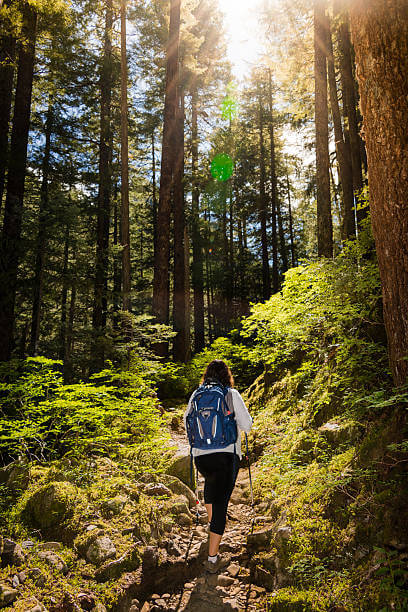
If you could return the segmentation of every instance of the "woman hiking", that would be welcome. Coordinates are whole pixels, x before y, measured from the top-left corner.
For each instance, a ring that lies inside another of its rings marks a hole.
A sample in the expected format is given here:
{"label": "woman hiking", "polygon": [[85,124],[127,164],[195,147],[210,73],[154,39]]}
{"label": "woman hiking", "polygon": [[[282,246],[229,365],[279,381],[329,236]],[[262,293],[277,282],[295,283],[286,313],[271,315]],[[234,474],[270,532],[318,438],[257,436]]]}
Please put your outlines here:
{"label": "woman hiking", "polygon": [[231,372],[226,363],[221,360],[213,360],[206,368],[202,378],[201,385],[190,397],[184,416],[184,422],[188,435],[196,468],[205,479],[204,490],[204,500],[209,522],[209,544],[208,559],[205,563],[207,571],[214,573],[229,563],[230,559],[218,554],[220,543],[225,529],[228,505],[236,480],[242,455],[241,448],[241,431],[249,432],[252,426],[252,419],[239,392],[233,388],[234,380]]}

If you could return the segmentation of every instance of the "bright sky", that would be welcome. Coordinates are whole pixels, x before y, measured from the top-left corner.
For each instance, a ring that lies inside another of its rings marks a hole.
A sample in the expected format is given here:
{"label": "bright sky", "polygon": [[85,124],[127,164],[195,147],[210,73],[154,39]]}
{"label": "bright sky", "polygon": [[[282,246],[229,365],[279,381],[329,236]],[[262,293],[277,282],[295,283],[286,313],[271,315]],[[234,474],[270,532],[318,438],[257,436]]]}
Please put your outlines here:
{"label": "bright sky", "polygon": [[238,79],[242,79],[245,74],[249,72],[259,56],[263,51],[261,37],[258,30],[256,10],[256,3],[252,0],[218,0],[221,11],[225,14],[225,24],[228,46],[228,55],[233,67],[234,74]]}

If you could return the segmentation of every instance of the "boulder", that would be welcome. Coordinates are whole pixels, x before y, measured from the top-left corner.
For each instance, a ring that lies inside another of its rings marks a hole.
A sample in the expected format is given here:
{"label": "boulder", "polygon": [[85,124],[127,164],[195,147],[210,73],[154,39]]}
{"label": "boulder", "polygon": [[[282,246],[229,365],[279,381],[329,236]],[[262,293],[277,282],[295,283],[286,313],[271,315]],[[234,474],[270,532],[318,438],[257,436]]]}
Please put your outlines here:
{"label": "boulder", "polygon": [[251,578],[254,583],[262,587],[272,590],[285,587],[291,584],[291,576],[285,567],[283,561],[276,553],[270,552],[263,552],[253,556],[250,561]]}
{"label": "boulder", "polygon": [[166,486],[162,483],[158,483],[156,484],[153,483],[146,485],[144,489],[144,493],[149,496],[160,496],[171,497],[171,490]]}
{"label": "boulder", "polygon": [[274,539],[274,543],[277,548],[281,547],[286,540],[287,542],[290,538],[292,530],[290,526],[282,526],[277,529]]}
{"label": "boulder", "polygon": [[185,527],[191,527],[193,522],[191,516],[185,513],[182,513],[177,516],[177,522],[180,526]]}
{"label": "boulder", "polygon": [[75,596],[82,610],[84,610],[91,611],[95,606],[96,605],[95,596],[92,594],[84,592],[82,592]]}
{"label": "boulder", "polygon": [[344,423],[342,422],[335,422],[331,421],[323,424],[318,430],[331,446],[337,446],[345,444],[355,444],[359,438],[361,433],[361,428],[357,423],[349,422]]}
{"label": "boulder", "polygon": [[27,574],[27,578],[33,581],[35,585],[39,587],[43,587],[44,586],[46,582],[46,578],[45,576],[39,568],[33,568],[29,570]]}
{"label": "boulder", "polygon": [[196,497],[193,491],[183,482],[179,478],[167,474],[163,474],[162,479],[165,485],[170,489],[173,494],[185,496],[188,500],[190,508],[195,507],[196,503]]}
{"label": "boulder", "polygon": [[4,583],[0,583],[0,607],[5,607],[9,605],[14,602],[18,594],[17,590]]}
{"label": "boulder", "polygon": [[217,583],[220,586],[227,587],[232,585],[235,581],[232,577],[222,574],[218,576]]}
{"label": "boulder", "polygon": [[3,543],[3,551],[1,556],[2,566],[8,565],[18,567],[24,564],[25,560],[25,556],[22,547],[17,543],[7,538],[4,538]]}
{"label": "boulder", "polygon": [[193,470],[193,483],[191,483],[190,468],[190,456],[175,456],[168,467],[166,473],[177,478],[182,481],[185,485],[190,486],[194,489],[196,485],[195,480],[195,470]]}
{"label": "boulder", "polygon": [[87,549],[86,554],[86,559],[91,563],[97,566],[101,565],[103,563],[107,560],[112,558],[116,556],[116,550],[115,546],[109,537],[105,535],[102,535],[97,537],[92,541]]}
{"label": "boulder", "polygon": [[122,495],[118,495],[104,502],[103,507],[104,512],[114,516],[119,515],[122,511],[128,500],[127,496]]}
{"label": "boulder", "polygon": [[27,600],[25,600],[21,602],[19,602],[19,610],[24,610],[24,612],[47,612],[46,608],[39,600],[34,597],[31,597]]}
{"label": "boulder", "polygon": [[180,495],[170,501],[169,502],[167,507],[169,512],[174,515],[178,515],[183,513],[189,515],[189,507],[188,500],[182,495]]}
{"label": "boulder", "polygon": [[64,481],[58,481],[49,483],[34,491],[27,500],[25,507],[22,512],[22,517],[26,519],[34,526],[42,529],[46,529],[56,527],[60,528],[61,524],[72,516],[77,505],[81,498],[79,490],[71,483]]}
{"label": "boulder", "polygon": [[54,568],[59,571],[65,575],[68,573],[68,568],[63,559],[59,555],[54,552],[50,551],[41,551],[38,553],[38,557],[46,562],[49,566]]}
{"label": "boulder", "polygon": [[247,547],[250,552],[260,551],[266,548],[270,543],[275,532],[275,528],[269,527],[262,530],[247,535]]}
{"label": "boulder", "polygon": [[141,564],[141,558],[137,546],[134,546],[118,559],[107,563],[96,571],[95,577],[98,582],[104,582],[108,580],[118,579],[123,573],[135,571]]}

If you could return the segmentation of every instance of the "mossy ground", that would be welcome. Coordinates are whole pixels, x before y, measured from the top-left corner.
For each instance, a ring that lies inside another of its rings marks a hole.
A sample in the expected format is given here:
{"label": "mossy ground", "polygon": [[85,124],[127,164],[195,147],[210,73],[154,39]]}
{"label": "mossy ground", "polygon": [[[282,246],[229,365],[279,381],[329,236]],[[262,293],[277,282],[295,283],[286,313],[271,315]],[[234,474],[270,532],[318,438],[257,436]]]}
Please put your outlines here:
{"label": "mossy ground", "polygon": [[[332,390],[333,367],[323,366],[312,377],[307,369],[290,370],[273,384],[270,376],[260,377],[248,391],[247,400],[257,414],[255,427],[249,438],[254,457],[260,455],[255,486],[255,498],[266,500],[269,513],[274,520],[282,516],[291,529],[290,539],[272,551],[286,571],[292,586],[276,590],[270,600],[270,610],[330,610],[337,606],[346,611],[408,610],[408,577],[406,529],[403,524],[408,504],[404,459],[400,464],[387,448],[387,444],[403,435],[403,414],[399,405],[391,406],[386,415],[364,414],[361,405],[340,400]],[[339,436],[332,440],[320,426],[328,420],[338,425]],[[258,562],[269,572],[270,559],[261,557]]]}
{"label": "mossy ground", "polygon": [[[31,464],[29,485],[26,490],[12,493],[5,487],[1,511],[2,533],[20,542],[30,540],[34,544],[25,550],[26,562],[18,567],[0,567],[0,581],[9,579],[18,572],[38,568],[44,576],[44,584],[39,585],[29,577],[19,588],[19,597],[13,609],[22,610],[30,597],[37,597],[48,609],[60,605],[66,595],[86,591],[92,593],[97,601],[109,607],[113,605],[118,595],[118,580],[111,580],[101,584],[95,580],[96,567],[85,559],[85,553],[95,534],[102,534],[109,537],[115,545],[117,558],[133,548],[138,543],[142,552],[144,545],[157,544],[175,524],[171,508],[171,498],[147,496],[143,491],[146,483],[159,481],[159,474],[145,472],[141,480],[134,476],[129,468],[105,457],[95,457],[82,460],[76,459],[70,461],[66,458],[49,466]],[[65,543],[57,553],[69,568],[66,576],[39,557],[41,542],[53,539]],[[62,505],[45,503],[46,511],[42,517],[38,512],[44,500],[44,491],[59,491],[57,496]],[[85,531],[89,525],[93,526],[91,531]],[[72,495],[77,503],[72,505]]]}

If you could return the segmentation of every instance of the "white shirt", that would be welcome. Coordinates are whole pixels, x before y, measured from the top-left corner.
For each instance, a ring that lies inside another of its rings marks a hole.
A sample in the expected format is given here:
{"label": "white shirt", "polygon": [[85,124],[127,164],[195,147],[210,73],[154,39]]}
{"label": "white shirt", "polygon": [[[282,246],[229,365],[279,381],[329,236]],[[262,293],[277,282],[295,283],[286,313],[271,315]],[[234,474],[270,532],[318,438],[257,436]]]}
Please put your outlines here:
{"label": "white shirt", "polygon": [[[241,442],[241,432],[249,432],[251,429],[253,421],[239,392],[235,388],[230,388],[225,397],[227,405],[230,411],[235,413],[235,417],[237,425],[238,434],[237,441],[235,444],[235,451],[242,459]],[[221,449],[213,449],[209,450],[192,448],[193,456],[197,456],[207,454],[219,452],[234,452],[234,444],[233,444]],[[190,398],[183,418],[184,422],[184,426],[186,429],[186,418],[191,408],[193,393]]]}

